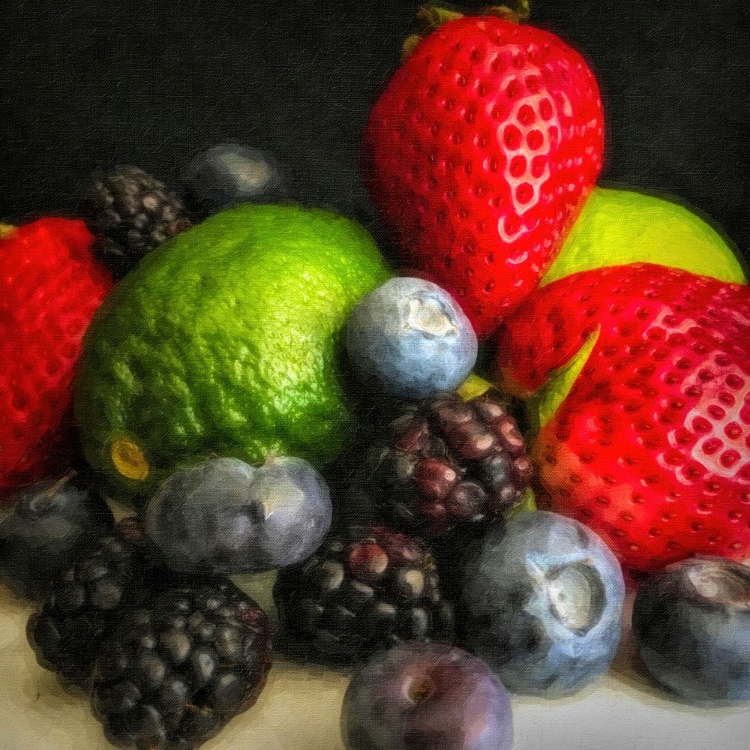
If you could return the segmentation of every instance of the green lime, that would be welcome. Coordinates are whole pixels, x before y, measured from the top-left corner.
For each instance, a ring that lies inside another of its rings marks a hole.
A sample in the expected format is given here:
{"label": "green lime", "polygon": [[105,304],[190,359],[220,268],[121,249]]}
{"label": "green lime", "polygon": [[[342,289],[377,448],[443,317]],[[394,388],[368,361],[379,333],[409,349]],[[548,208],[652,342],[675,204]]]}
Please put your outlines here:
{"label": "green lime", "polygon": [[542,285],[576,272],[607,266],[646,262],[676,267],[698,274],[711,276],[727,282],[746,283],[745,273],[738,259],[739,253],[728,244],[722,236],[697,214],[685,207],[672,201],[629,190],[596,187],[588,199],[557,257],[542,279]]}
{"label": "green lime", "polygon": [[299,456],[319,465],[336,457],[348,435],[353,419],[338,370],[339,336],[353,305],[391,275],[372,237],[359,224],[330,212],[289,205],[244,205],[220,213],[175,237],[147,256],[111,293],[88,332],[76,385],[75,408],[87,460],[109,480],[108,490],[119,497],[146,493],[177,466],[213,453],[259,463],[270,453]]}

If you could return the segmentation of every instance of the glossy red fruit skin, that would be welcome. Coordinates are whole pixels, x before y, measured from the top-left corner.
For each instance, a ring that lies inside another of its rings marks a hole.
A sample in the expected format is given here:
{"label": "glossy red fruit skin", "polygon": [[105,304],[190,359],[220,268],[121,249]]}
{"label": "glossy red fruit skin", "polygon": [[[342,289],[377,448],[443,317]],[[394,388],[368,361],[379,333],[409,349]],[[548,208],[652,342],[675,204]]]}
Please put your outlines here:
{"label": "glossy red fruit skin", "polygon": [[536,290],[505,323],[500,335],[497,362],[505,386],[532,393],[573,356],[588,336],[599,330],[597,342],[565,400],[535,438],[531,454],[547,497],[540,504],[586,523],[606,540],[627,570],[647,573],[694,554],[718,555],[739,560],[750,557],[750,288],[656,265],[634,264],[574,274]]}
{"label": "glossy red fruit skin", "polygon": [[58,218],[43,218],[15,229],[0,241],[0,506],[8,503],[11,491],[58,470],[70,448],[71,430],[71,389],[76,362],[81,351],[83,336],[94,314],[113,284],[108,272],[94,261],[89,251],[93,238],[83,221]]}
{"label": "glossy red fruit skin", "polygon": [[490,16],[463,18],[449,22],[422,40],[393,76],[372,109],[363,134],[362,159],[364,178],[403,266],[416,269],[456,297],[480,337],[486,337],[533,288],[553,260],[603,167],[604,130],[602,106],[596,78],[580,54],[550,32]]}

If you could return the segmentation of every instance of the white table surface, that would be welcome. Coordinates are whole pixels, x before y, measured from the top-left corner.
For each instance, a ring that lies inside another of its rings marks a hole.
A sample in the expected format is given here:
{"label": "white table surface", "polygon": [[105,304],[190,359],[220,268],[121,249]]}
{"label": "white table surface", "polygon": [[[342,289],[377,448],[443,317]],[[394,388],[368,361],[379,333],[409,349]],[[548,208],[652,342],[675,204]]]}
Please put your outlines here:
{"label": "white table surface", "polygon": [[[750,704],[735,708],[701,709],[681,705],[660,694],[634,668],[627,634],[617,661],[610,673],[574,698],[553,701],[513,697],[515,750],[746,750],[750,747]],[[39,667],[23,633],[31,607],[14,598],[5,588],[0,587],[0,750],[106,750],[108,746],[83,694],[65,693],[52,674]],[[202,746],[207,750],[343,750],[338,723],[342,698],[348,682],[348,672],[306,667],[277,656],[266,687],[254,708],[234,719],[217,737]],[[234,579],[275,617],[269,591],[274,574]]]}

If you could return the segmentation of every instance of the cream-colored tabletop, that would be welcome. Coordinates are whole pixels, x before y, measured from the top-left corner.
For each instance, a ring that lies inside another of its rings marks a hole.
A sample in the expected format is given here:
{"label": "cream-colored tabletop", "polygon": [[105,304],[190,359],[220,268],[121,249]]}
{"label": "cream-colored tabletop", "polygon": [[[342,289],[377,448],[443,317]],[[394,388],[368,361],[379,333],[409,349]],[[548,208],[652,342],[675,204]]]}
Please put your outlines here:
{"label": "cream-colored tabletop", "polygon": [[[627,636],[614,669],[596,684],[571,699],[553,701],[514,697],[515,750],[748,750],[750,746],[750,705],[729,709],[698,710],[667,700],[633,669]],[[19,602],[5,589],[0,586],[0,750],[105,750],[109,748],[84,696],[64,692],[52,674],[39,667],[23,633],[30,607]],[[207,750],[343,750],[338,727],[340,707],[348,679],[347,672],[313,668],[276,657],[267,685],[256,706],[235,719],[217,737],[201,746]],[[273,573],[255,577],[238,577],[234,579],[274,616],[270,595]]]}

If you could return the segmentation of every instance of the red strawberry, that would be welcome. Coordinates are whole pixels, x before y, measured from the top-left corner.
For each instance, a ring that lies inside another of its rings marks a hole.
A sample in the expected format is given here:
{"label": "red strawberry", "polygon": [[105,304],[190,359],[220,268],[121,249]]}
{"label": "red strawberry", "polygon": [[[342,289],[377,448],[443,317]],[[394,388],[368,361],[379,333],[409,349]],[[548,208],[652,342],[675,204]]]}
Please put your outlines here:
{"label": "red strawberry", "polygon": [[397,71],[371,111],[363,138],[363,170],[373,199],[405,265],[420,268],[424,275],[453,293],[481,337],[495,330],[505,314],[531,291],[554,258],[601,170],[604,141],[602,107],[595,77],[582,57],[553,33],[488,15],[453,19],[423,39]]}
{"label": "red strawberry", "polygon": [[648,571],[699,552],[739,559],[750,557],[750,288],[651,264],[631,264],[573,274],[536,290],[506,321],[499,340],[498,361],[506,388],[528,394],[549,381],[593,336],[598,336],[572,387],[534,440],[532,452],[550,508],[585,522],[606,539],[628,569]]}
{"label": "red strawberry", "polygon": [[63,447],[60,439],[69,417],[74,366],[78,358],[84,333],[112,283],[108,273],[95,262],[88,251],[93,238],[82,221],[47,218],[19,227],[0,240],[0,495],[40,478],[49,470]]}

